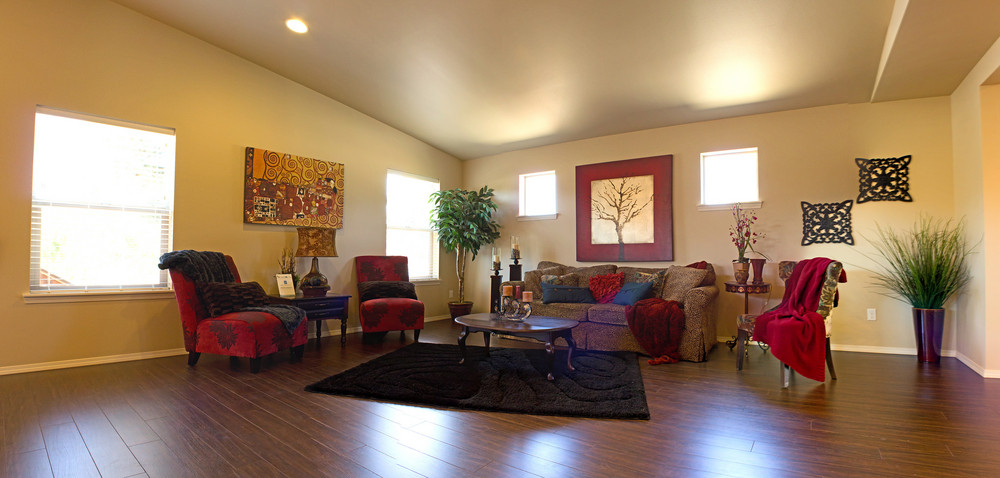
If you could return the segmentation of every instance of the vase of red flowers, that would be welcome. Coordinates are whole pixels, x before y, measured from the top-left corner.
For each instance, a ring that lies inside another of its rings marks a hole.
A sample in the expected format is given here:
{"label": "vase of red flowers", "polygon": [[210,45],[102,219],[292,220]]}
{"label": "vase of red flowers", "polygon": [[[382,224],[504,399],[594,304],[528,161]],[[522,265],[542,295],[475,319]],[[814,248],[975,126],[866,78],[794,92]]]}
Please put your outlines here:
{"label": "vase of red flowers", "polygon": [[740,203],[734,203],[732,210],[734,224],[730,226],[730,237],[738,252],[738,258],[733,261],[734,275],[736,281],[741,284],[745,284],[749,277],[749,269],[750,263],[746,255],[747,250],[755,252],[754,245],[760,237],[758,233],[752,231],[752,226],[758,219],[756,215],[748,212],[742,208]]}

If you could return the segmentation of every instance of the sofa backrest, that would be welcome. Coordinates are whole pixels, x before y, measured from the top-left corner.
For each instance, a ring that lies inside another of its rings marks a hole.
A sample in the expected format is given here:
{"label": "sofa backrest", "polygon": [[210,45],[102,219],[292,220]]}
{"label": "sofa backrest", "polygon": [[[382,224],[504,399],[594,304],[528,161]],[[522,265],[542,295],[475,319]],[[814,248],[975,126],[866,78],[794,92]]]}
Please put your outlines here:
{"label": "sofa backrest", "polygon": [[580,287],[588,287],[590,278],[596,275],[609,274],[619,272],[625,273],[625,282],[634,282],[637,273],[654,274],[663,271],[664,277],[661,287],[655,295],[668,300],[681,300],[681,295],[691,288],[715,284],[716,277],[712,263],[706,263],[704,269],[697,269],[690,267],[676,265],[663,268],[646,268],[605,264],[583,267],[573,267],[550,261],[540,261],[537,270],[528,271],[524,275],[524,284],[525,290],[534,292],[538,298],[542,296],[541,285],[543,276],[557,276],[555,283]]}

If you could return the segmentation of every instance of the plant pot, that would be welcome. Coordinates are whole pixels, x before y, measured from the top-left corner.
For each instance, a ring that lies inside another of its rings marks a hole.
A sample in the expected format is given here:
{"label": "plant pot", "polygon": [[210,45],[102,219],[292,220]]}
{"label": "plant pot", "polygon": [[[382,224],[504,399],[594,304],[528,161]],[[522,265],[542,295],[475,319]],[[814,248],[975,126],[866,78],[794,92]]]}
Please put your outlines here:
{"label": "plant pot", "polygon": [[734,276],[736,282],[740,284],[746,284],[749,277],[749,270],[750,262],[741,262],[737,260],[732,263],[733,264]]}
{"label": "plant pot", "polygon": [[939,363],[941,356],[941,350],[944,325],[945,309],[927,309],[913,308],[913,319],[918,361],[924,363]]}
{"label": "plant pot", "polygon": [[767,259],[761,258],[753,258],[749,260],[751,264],[753,272],[753,284],[760,284],[764,282],[763,273],[763,269]]}
{"label": "plant pot", "polygon": [[473,306],[473,302],[469,301],[465,302],[450,302],[448,303],[450,314],[452,319],[465,315],[469,315],[471,312]]}

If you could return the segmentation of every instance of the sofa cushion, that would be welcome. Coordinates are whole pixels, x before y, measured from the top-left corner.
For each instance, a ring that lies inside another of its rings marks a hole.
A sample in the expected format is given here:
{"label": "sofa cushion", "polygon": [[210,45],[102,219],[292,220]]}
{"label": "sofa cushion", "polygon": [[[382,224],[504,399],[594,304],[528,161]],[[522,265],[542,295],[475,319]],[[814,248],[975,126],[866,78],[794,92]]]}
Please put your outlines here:
{"label": "sofa cushion", "polygon": [[599,275],[613,274],[617,272],[617,266],[613,264],[601,264],[603,265],[598,265],[579,268],[569,271],[576,273],[581,277],[580,286],[588,286],[590,278]]}
{"label": "sofa cushion", "polygon": [[[534,302],[532,306],[532,317],[544,316],[571,319],[583,322],[587,320],[588,310],[597,304],[577,303],[556,303],[546,304],[539,302]],[[619,307],[624,308],[621,306],[614,306]]]}
{"label": "sofa cushion", "polygon": [[621,288],[624,281],[624,273],[608,274],[596,275],[589,278],[589,288],[595,300],[600,304],[610,303]]}
{"label": "sofa cushion", "polygon": [[542,293],[542,300],[543,304],[560,303],[583,303],[594,304],[595,300],[589,288],[564,285],[548,284],[550,283],[541,283]]}
{"label": "sofa cushion", "polygon": [[615,304],[594,304],[587,312],[587,321],[595,323],[618,325],[627,326],[625,311],[626,306]]}
{"label": "sofa cushion", "polygon": [[550,267],[526,272],[523,277],[524,281],[524,290],[531,291],[540,297],[542,293],[541,285],[541,278],[545,275],[563,275],[567,273],[564,267]]}
{"label": "sofa cushion", "polygon": [[579,275],[575,273],[568,273],[570,274],[558,275],[541,275],[541,282],[544,284],[562,285],[569,286],[581,287]]}
{"label": "sofa cushion", "polygon": [[698,269],[680,266],[671,266],[667,272],[660,298],[667,300],[674,300],[683,303],[684,294],[689,290],[700,285],[708,272],[706,269]]}
{"label": "sofa cushion", "polygon": [[654,286],[654,282],[635,282],[623,284],[621,288],[612,301],[613,304],[628,306],[634,305],[638,301],[650,297]]}

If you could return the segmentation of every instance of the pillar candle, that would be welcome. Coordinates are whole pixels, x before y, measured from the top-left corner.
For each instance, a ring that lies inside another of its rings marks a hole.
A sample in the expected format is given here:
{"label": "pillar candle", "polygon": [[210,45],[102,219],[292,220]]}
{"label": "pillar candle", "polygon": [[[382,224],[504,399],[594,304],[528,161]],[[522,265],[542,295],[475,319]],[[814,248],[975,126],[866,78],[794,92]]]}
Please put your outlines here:
{"label": "pillar candle", "polygon": [[521,286],[517,285],[519,286],[515,286],[515,297],[520,297],[521,295]]}
{"label": "pillar candle", "polygon": [[502,287],[502,296],[508,297],[512,295],[513,293],[513,286],[509,285],[507,285]]}
{"label": "pillar candle", "polygon": [[531,291],[524,291],[522,295],[522,302],[532,302],[533,300],[533,292]]}

